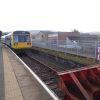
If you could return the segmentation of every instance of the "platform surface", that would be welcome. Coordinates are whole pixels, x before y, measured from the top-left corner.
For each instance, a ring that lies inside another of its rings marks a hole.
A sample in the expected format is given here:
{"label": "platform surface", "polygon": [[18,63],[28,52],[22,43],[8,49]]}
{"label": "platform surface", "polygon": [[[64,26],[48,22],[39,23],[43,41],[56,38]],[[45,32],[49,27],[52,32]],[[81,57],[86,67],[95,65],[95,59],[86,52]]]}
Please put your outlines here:
{"label": "platform surface", "polygon": [[0,42],[0,100],[4,100],[4,93],[5,95],[4,90],[5,90],[4,85],[4,72],[3,59],[2,48],[2,44]]}
{"label": "platform surface", "polygon": [[50,100],[52,99],[48,97],[43,90],[43,89],[40,88],[37,83],[35,79],[31,76],[30,75],[28,71],[26,70],[24,66],[16,57],[7,47],[3,46],[2,47],[0,43],[0,100]]}
{"label": "platform surface", "polygon": [[8,56],[8,53],[5,48],[1,49],[3,50],[3,54],[4,68],[4,74],[5,88],[5,100],[24,100],[23,96],[21,92],[21,89],[20,88],[17,80],[14,72],[13,67],[10,60]]}

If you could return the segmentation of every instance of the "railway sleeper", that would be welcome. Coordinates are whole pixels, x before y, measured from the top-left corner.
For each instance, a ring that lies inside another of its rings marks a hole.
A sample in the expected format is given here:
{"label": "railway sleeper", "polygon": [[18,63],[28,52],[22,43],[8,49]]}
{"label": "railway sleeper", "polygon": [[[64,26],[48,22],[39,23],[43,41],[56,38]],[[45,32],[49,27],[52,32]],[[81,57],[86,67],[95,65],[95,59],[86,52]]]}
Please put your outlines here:
{"label": "railway sleeper", "polygon": [[43,71],[42,69],[40,70],[35,70],[35,72],[39,75],[50,75],[56,77],[57,77],[56,73],[49,71]]}
{"label": "railway sleeper", "polygon": [[53,89],[54,93],[58,96],[60,100],[64,100],[64,94],[62,90],[58,88],[54,88],[56,89]]}
{"label": "railway sleeper", "polygon": [[44,82],[48,85],[56,83],[57,85],[58,81],[59,80],[53,79],[51,80],[46,81]]}
{"label": "railway sleeper", "polygon": [[41,68],[34,68],[33,70],[38,73],[43,73],[47,72],[45,73],[49,72],[50,73],[51,71],[52,75],[54,73],[50,70]]}
{"label": "railway sleeper", "polygon": [[59,78],[49,77],[41,77],[40,75],[40,78],[44,81],[53,80],[57,80]]}
{"label": "railway sleeper", "polygon": [[52,90],[56,88],[58,88],[58,84],[54,83],[52,84],[46,85],[51,88],[49,89],[53,89]]}
{"label": "railway sleeper", "polygon": [[52,77],[57,78],[58,76],[48,72],[46,73],[47,72],[43,73],[41,71],[41,75],[40,73],[36,73],[40,76],[45,77]]}
{"label": "railway sleeper", "polygon": [[51,84],[53,85],[48,85],[48,87],[52,90],[56,89],[57,87],[58,89],[58,84]]}

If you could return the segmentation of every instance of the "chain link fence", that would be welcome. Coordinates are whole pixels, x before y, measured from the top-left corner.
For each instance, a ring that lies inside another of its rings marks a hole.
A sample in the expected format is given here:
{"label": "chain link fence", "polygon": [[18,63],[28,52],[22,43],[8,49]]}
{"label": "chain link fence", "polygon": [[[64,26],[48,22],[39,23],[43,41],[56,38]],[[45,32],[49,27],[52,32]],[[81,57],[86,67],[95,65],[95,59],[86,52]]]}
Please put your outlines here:
{"label": "chain link fence", "polygon": [[45,48],[49,49],[63,52],[73,54],[82,56],[92,58],[96,58],[96,48],[99,47],[100,47],[100,41],[89,41],[75,40],[65,41],[55,40],[57,41],[53,40],[47,40],[49,41],[44,40],[46,41],[42,40],[38,40],[34,39],[31,41],[33,42],[33,46],[42,47],[40,48]]}

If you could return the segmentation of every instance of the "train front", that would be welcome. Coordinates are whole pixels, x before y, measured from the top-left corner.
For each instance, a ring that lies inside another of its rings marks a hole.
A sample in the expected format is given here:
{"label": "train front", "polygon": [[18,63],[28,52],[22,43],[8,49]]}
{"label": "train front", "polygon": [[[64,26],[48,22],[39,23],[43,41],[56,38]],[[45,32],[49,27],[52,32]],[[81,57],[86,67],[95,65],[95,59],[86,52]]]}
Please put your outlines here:
{"label": "train front", "polygon": [[14,49],[27,49],[32,48],[32,44],[31,35],[29,32],[25,31],[15,31],[14,33],[13,31],[12,37],[12,41],[11,42],[13,50]]}

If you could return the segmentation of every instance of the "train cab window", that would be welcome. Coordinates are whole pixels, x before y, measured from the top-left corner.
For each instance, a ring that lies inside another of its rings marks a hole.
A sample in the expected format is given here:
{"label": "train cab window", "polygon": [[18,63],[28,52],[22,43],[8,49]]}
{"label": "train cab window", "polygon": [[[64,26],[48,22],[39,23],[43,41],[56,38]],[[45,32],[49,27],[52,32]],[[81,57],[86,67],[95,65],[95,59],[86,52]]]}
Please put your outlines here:
{"label": "train cab window", "polygon": [[29,35],[23,35],[19,36],[19,42],[30,42],[30,38]]}
{"label": "train cab window", "polygon": [[25,42],[24,35],[19,35],[19,39],[18,37],[19,42]]}
{"label": "train cab window", "polygon": [[26,36],[26,42],[30,42],[30,36]]}
{"label": "train cab window", "polygon": [[14,37],[14,42],[18,42],[18,36],[16,34]]}

